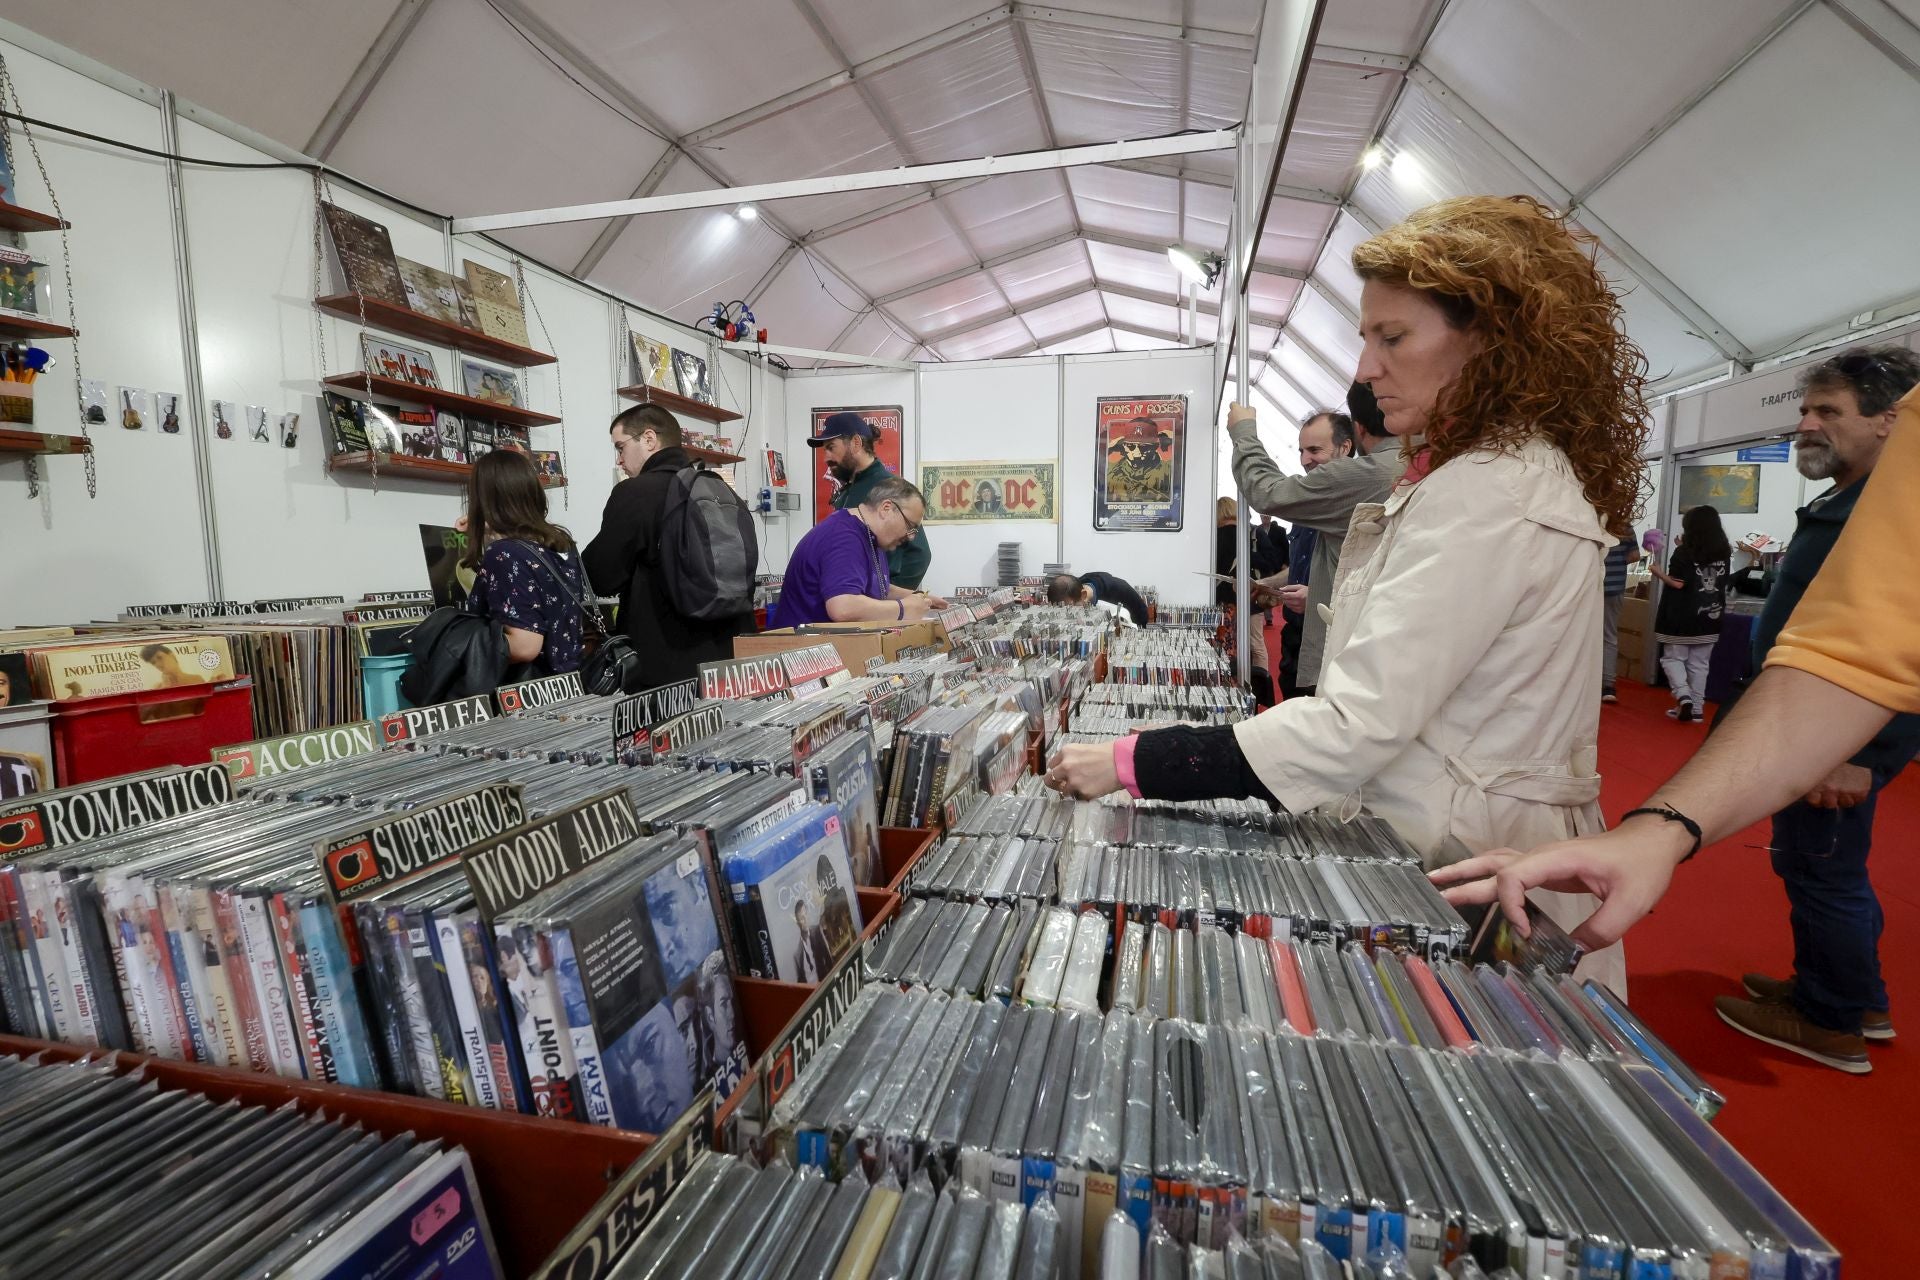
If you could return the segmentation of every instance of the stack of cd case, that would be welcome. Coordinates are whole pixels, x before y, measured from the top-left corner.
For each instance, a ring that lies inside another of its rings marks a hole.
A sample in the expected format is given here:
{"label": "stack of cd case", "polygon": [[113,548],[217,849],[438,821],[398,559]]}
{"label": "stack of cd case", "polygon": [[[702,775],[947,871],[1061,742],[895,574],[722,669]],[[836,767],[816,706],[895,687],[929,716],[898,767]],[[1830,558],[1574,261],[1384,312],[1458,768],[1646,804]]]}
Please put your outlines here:
{"label": "stack of cd case", "polygon": [[1123,1246],[1138,1262],[1154,1230],[1183,1248],[1230,1251],[1240,1242],[1317,1243],[1335,1262],[1413,1276],[1465,1258],[1488,1273],[1507,1266],[1524,1276],[1837,1275],[1834,1251],[1706,1125],[1657,1070],[1603,1056],[1482,1045],[1470,1052],[1260,1026],[1251,1016],[1210,1023],[1117,1010],[1100,1013],[997,1002],[882,984],[866,987],[769,1119],[767,1154],[831,1180],[905,1186],[924,1175],[931,1187],[1027,1208],[1051,1200],[1059,1220],[1062,1274],[1106,1275],[1109,1220],[1117,1210],[1130,1224]]}
{"label": "stack of cd case", "polygon": [[405,1134],[388,1138],[296,1109],[219,1104],[192,1092],[168,1090],[100,1063],[50,1065],[0,1056],[0,1147],[7,1155],[0,1182],[0,1264],[9,1275],[123,1275],[217,1277],[439,1274],[458,1258],[451,1275],[499,1277],[503,1272],[466,1153]]}

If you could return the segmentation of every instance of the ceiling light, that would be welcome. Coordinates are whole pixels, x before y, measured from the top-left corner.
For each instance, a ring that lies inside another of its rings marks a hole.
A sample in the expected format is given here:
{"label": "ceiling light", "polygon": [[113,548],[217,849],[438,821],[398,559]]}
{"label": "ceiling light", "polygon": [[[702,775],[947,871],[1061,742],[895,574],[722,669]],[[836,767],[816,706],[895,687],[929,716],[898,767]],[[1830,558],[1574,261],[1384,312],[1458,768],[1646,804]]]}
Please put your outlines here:
{"label": "ceiling light", "polygon": [[754,221],[758,219],[759,213],[756,207],[750,204],[746,204],[739,207],[736,211],[736,216],[743,221]]}
{"label": "ceiling light", "polygon": [[1371,171],[1379,167],[1386,159],[1385,150],[1381,145],[1375,144],[1364,151],[1360,159],[1362,168],[1367,171]]}
{"label": "ceiling light", "polygon": [[1170,245],[1167,251],[1169,260],[1183,278],[1194,282],[1205,290],[1213,287],[1224,265],[1224,258],[1220,254],[1201,251],[1185,245]]}

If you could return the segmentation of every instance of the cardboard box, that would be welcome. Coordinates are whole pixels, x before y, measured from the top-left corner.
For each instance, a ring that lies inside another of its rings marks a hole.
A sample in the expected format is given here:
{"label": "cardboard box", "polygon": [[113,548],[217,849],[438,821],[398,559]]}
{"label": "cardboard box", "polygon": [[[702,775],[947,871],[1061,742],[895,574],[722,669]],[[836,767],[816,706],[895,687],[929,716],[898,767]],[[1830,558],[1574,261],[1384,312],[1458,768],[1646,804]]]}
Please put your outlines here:
{"label": "cardboard box", "polygon": [[1622,599],[1620,607],[1619,629],[1622,650],[1627,648],[1627,638],[1642,639],[1652,630],[1654,612],[1652,602],[1647,599],[1628,596]]}
{"label": "cardboard box", "polygon": [[872,658],[891,663],[906,649],[929,646],[945,649],[950,647],[943,630],[932,622],[904,624],[864,623],[818,624],[800,628],[789,628],[736,637],[733,648],[735,657],[755,657],[818,645],[824,641],[834,644],[848,670],[857,676],[865,673]]}

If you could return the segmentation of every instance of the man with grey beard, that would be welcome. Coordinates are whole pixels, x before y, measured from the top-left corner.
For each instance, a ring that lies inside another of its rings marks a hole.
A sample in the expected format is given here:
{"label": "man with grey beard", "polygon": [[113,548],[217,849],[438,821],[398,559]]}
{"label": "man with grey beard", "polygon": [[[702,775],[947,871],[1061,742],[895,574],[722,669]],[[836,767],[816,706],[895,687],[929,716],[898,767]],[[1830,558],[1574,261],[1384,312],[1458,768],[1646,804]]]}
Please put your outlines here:
{"label": "man with grey beard", "polygon": [[[1793,976],[1783,979],[1748,973],[1742,981],[1749,999],[1717,997],[1716,1013],[1736,1030],[1850,1073],[1870,1072],[1865,1043],[1895,1038],[1876,947],[1884,920],[1866,868],[1877,793],[1920,749],[1920,716],[1898,715],[1852,760],[1837,767],[1816,789],[1772,818],[1771,862],[1789,894],[1795,955]],[[1796,530],[1753,632],[1754,667],[1756,671],[1838,539],[1893,429],[1896,402],[1920,381],[1920,357],[1902,346],[1851,349],[1806,371],[1800,380],[1804,395],[1795,446],[1795,467],[1810,480],[1833,480],[1835,485],[1799,510]]]}

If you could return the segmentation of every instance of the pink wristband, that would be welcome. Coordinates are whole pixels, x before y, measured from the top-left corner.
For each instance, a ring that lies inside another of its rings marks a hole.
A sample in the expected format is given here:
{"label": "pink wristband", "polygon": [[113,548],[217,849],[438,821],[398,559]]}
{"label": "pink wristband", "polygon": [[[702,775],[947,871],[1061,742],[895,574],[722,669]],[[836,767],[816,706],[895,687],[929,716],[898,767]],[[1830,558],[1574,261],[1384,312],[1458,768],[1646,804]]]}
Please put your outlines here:
{"label": "pink wristband", "polygon": [[1113,747],[1116,772],[1119,782],[1132,798],[1142,798],[1135,771],[1135,751],[1139,738],[1137,733],[1116,740]]}

